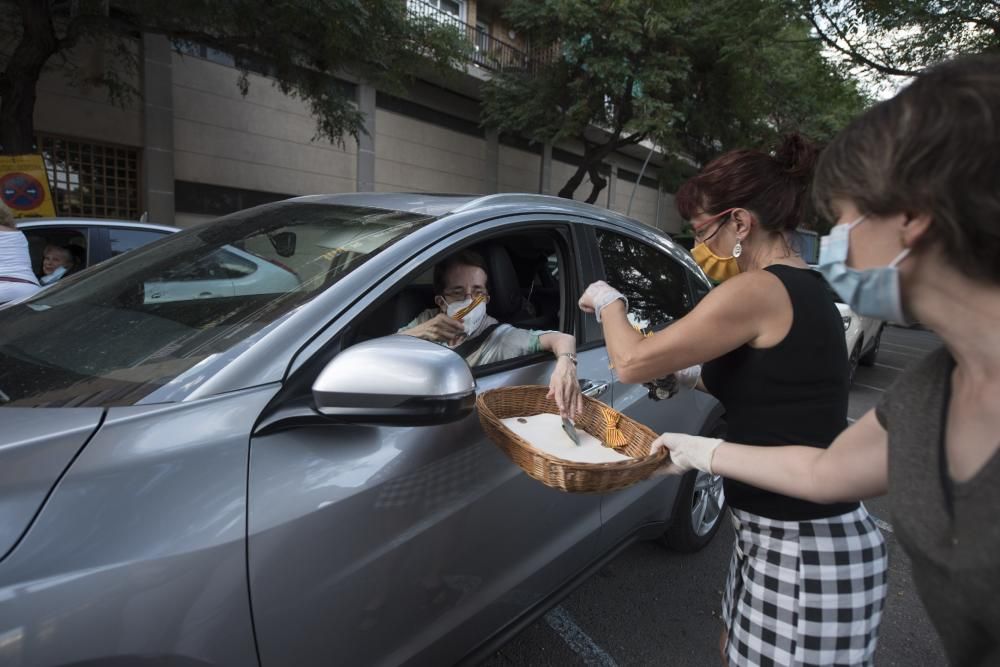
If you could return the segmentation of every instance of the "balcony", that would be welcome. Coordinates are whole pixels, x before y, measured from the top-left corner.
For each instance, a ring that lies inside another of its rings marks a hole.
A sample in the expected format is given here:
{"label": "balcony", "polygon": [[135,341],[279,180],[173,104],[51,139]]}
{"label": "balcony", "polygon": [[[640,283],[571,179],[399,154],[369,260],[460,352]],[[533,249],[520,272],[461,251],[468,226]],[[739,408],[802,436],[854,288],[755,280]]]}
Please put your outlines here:
{"label": "balcony", "polygon": [[529,54],[501,40],[495,38],[480,27],[464,22],[457,16],[421,0],[407,0],[407,8],[410,16],[432,19],[441,24],[451,26],[463,33],[465,37],[473,46],[472,63],[489,71],[497,72],[511,69],[520,70],[532,69],[533,60]]}

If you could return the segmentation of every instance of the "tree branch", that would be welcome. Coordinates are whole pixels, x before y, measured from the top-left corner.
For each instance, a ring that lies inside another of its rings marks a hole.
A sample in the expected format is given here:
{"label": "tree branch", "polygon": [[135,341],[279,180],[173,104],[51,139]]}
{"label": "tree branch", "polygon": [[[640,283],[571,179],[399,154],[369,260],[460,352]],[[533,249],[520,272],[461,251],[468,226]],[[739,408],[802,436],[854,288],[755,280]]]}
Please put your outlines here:
{"label": "tree branch", "polygon": [[877,71],[886,74],[902,76],[916,76],[916,71],[905,70],[892,66],[875,62],[859,52],[842,33],[833,21],[821,9],[820,11],[839,37],[850,47],[846,48],[825,33],[816,20],[815,16],[811,13],[807,13],[806,18],[813,26],[822,40],[831,47],[855,61]]}

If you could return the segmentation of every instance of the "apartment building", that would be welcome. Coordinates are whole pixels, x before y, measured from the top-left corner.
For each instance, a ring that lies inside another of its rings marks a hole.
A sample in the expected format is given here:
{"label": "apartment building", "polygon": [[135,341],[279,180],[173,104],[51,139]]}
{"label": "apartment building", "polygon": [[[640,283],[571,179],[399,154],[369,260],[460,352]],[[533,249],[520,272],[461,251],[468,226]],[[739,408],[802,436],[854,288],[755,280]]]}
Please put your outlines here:
{"label": "apartment building", "polygon": [[[142,69],[136,81],[141,96],[125,109],[109,104],[103,91],[70,85],[57,73],[46,73],[39,85],[35,122],[38,144],[46,159],[58,214],[133,219],[147,211],[150,221],[183,226],[243,208],[296,195],[362,191],[408,191],[482,194],[517,191],[555,194],[574,171],[581,148],[572,144],[544,146],[482,128],[479,121],[480,88],[498,67],[521,65],[529,57],[524,40],[501,19],[505,0],[407,0],[409,12],[433,17],[462,31],[474,46],[473,62],[447,80],[418,80],[401,93],[378,90],[341,72],[334,80],[365,114],[367,135],[337,143],[315,138],[316,124],[304,102],[281,93],[264,70],[250,75],[249,94],[241,95],[232,56],[196,44],[174,45],[158,35],[144,35],[141,41]],[[650,176],[659,159],[654,152],[645,176],[638,176],[650,147],[634,146],[607,159],[608,185],[597,204],[623,212],[641,221],[669,232],[681,230],[671,197]],[[78,56],[101,67],[100,55],[81,51]],[[590,191],[586,180],[575,195],[583,199]]]}

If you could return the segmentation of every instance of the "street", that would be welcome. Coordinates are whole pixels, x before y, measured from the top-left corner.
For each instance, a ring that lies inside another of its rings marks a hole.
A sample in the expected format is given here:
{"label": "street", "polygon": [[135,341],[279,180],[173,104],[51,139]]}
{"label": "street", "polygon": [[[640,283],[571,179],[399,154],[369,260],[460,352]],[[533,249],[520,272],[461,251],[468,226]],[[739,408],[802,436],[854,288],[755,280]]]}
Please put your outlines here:
{"label": "street", "polygon": [[[555,608],[484,662],[487,667],[514,665],[655,665],[696,667],[718,664],[719,606],[733,539],[727,520],[711,544],[697,555],[674,554],[654,541],[631,546]],[[887,500],[883,498],[865,503],[883,531],[890,554],[889,588],[875,663],[881,666],[920,667],[946,664],[939,642],[920,604],[911,579],[909,562],[892,532]],[[872,408],[902,370],[939,345],[939,338],[921,329],[886,328],[875,367],[860,367],[850,396],[849,419],[856,419]]]}

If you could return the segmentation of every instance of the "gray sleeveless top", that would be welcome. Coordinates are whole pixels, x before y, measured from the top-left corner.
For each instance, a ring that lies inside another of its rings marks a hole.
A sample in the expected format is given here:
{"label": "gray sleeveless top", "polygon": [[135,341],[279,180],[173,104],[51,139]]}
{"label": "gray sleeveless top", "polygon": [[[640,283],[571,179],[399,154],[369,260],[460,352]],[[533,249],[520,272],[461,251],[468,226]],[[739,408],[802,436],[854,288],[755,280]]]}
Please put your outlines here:
{"label": "gray sleeveless top", "polygon": [[1000,451],[970,480],[955,484],[948,475],[944,447],[953,358],[944,348],[934,351],[899,378],[875,408],[878,420],[888,433],[889,453],[889,497],[894,531],[911,560],[916,588],[939,634],[950,662],[958,666],[1000,666]]}

